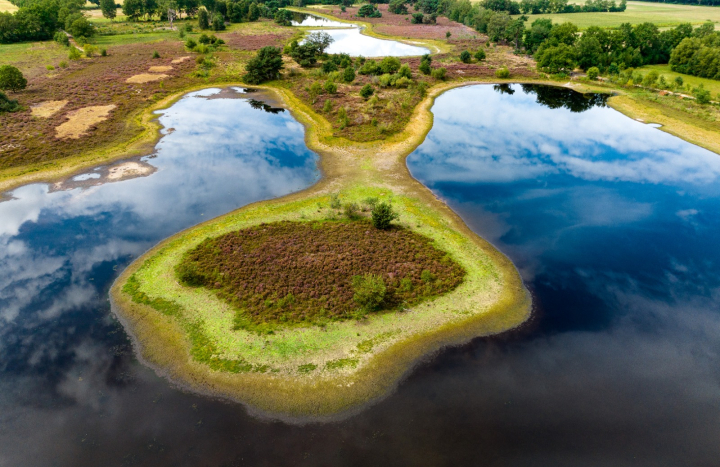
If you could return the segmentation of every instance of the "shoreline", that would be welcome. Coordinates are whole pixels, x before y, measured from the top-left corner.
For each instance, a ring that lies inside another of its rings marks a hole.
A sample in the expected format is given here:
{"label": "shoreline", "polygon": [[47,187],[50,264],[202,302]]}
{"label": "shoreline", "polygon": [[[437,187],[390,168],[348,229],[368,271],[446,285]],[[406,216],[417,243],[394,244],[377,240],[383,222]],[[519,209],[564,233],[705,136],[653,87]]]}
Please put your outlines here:
{"label": "shoreline", "polygon": [[[359,159],[342,146],[329,146],[333,137],[313,122],[317,119],[307,109],[286,97],[284,90],[277,91],[296,119],[306,127],[305,141],[309,148],[320,155],[319,167],[323,176],[314,186],[281,198],[257,202],[179,233],[165,240],[134,261],[118,278],[111,288],[114,313],[123,317],[126,327],[134,337],[136,352],[160,375],[187,389],[240,402],[265,417],[302,422],[340,419],[350,415],[368,404],[386,397],[419,361],[447,346],[462,344],[476,337],[491,335],[515,328],[527,320],[531,311],[530,297],[511,261],[491,245],[469,229],[462,219],[419,182],[411,177],[404,160],[424,139],[432,124],[431,108],[435,98],[445,90],[436,89],[416,112],[406,130],[385,143],[386,150],[393,146],[392,156],[380,159],[380,173],[362,168],[346,159]],[[151,258],[155,258],[188,235],[204,239],[203,228],[216,233],[223,222],[232,224],[231,217],[256,215],[266,221],[270,211],[304,202],[313,202],[340,187],[353,189],[361,185],[370,185],[408,199],[429,209],[434,217],[447,224],[441,232],[450,232],[468,242],[468,247],[493,263],[501,288],[484,309],[460,320],[448,321],[438,329],[427,328],[372,353],[356,372],[329,377],[325,375],[292,377],[252,373],[229,374],[211,370],[207,365],[191,360],[189,353],[189,343],[179,325],[148,306],[136,303],[121,290],[123,284]],[[358,153],[377,153],[376,145],[363,143]],[[388,168],[392,176],[393,187],[386,185]]]}

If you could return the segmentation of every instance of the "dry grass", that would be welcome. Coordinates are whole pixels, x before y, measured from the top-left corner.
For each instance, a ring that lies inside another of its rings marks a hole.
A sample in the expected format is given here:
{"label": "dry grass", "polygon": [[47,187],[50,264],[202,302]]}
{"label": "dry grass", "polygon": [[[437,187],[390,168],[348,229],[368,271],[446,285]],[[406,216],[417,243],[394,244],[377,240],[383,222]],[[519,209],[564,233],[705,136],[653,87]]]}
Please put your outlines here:
{"label": "dry grass", "polygon": [[172,60],[171,63],[174,64],[178,64],[190,59],[192,57],[188,56],[184,56]]}
{"label": "dry grass", "polygon": [[58,100],[56,101],[46,101],[35,105],[31,107],[31,112],[33,117],[48,118],[50,117],[62,109],[68,102],[67,100]]}
{"label": "dry grass", "polygon": [[[139,84],[157,81],[169,77],[165,74],[159,74],[141,73],[143,74],[138,74],[130,77],[125,80],[126,83],[135,84]],[[163,67],[156,67],[159,68],[165,68]],[[156,68],[155,66],[150,68]]]}
{"label": "dry grass", "polygon": [[102,106],[94,106],[86,107],[69,113],[65,116],[69,119],[64,123],[56,127],[56,137],[60,139],[77,139],[86,134],[89,129],[96,124],[107,119],[111,111],[117,107],[113,104]]}
{"label": "dry grass", "polygon": [[173,66],[151,66],[148,70],[149,72],[154,73],[162,73],[167,72],[173,70]]}
{"label": "dry grass", "polygon": [[7,0],[0,0],[0,12],[11,12],[11,13],[18,10],[18,7],[13,4]]}

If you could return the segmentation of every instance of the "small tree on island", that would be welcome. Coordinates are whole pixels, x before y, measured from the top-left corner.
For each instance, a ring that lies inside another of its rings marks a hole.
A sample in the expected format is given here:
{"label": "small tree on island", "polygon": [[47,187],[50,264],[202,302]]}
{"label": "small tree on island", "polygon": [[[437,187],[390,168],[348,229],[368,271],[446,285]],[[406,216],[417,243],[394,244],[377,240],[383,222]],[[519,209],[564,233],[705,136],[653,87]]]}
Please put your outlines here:
{"label": "small tree on island", "polygon": [[283,66],[282,55],[281,49],[270,46],[266,46],[259,50],[256,56],[251,59],[246,66],[246,73],[242,79],[249,84],[259,84],[266,81],[277,79]]}
{"label": "small tree on island", "polygon": [[354,276],[352,279],[352,284],[354,291],[353,300],[360,306],[363,311],[368,312],[378,309],[385,297],[386,291],[386,286],[381,276],[369,273],[362,276]]}
{"label": "small tree on island", "polygon": [[392,205],[386,202],[376,203],[371,213],[372,217],[372,222],[376,229],[385,230],[390,228],[392,221],[399,218],[399,215],[392,209]]}
{"label": "small tree on island", "polygon": [[25,89],[27,85],[27,81],[19,69],[11,65],[0,66],[0,90],[8,90],[15,92]]}

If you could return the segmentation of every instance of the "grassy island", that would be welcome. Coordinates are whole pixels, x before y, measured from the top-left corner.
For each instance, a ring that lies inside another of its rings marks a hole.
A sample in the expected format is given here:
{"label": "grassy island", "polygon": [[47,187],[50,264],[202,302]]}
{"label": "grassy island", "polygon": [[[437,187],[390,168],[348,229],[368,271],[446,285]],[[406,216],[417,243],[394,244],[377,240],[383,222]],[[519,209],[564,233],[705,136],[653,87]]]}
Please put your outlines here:
{"label": "grassy island", "polygon": [[[531,301],[512,262],[467,228],[460,218],[409,174],[404,160],[431,128],[430,99],[415,111],[406,130],[381,142],[365,143],[339,140],[320,116],[282,89],[275,99],[284,101],[296,118],[307,126],[306,143],[321,156],[322,180],[307,190],[274,200],[256,203],[171,237],[134,262],[120,277],[110,292],[116,311],[135,339],[142,356],[148,363],[177,382],[192,389],[237,400],[258,411],[284,417],[318,419],[349,412],[388,393],[417,360],[442,347],[510,329],[528,319]],[[358,288],[369,275],[382,279],[384,297],[370,307],[357,300]],[[398,217],[387,230],[377,228],[370,222],[373,206],[390,204]]]}

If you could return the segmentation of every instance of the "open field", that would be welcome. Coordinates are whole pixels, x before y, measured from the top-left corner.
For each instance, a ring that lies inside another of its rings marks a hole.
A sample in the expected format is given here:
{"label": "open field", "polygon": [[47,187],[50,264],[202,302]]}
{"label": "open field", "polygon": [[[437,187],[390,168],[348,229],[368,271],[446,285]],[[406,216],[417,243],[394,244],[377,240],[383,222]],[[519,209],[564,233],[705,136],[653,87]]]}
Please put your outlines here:
{"label": "open field", "polygon": [[0,0],[0,12],[13,12],[17,10],[18,8],[10,2],[7,0]]}
{"label": "open field", "polygon": [[711,92],[714,100],[716,99],[720,100],[718,97],[720,94],[720,81],[711,79],[705,78],[674,72],[670,69],[670,65],[648,65],[637,69],[644,74],[650,70],[654,70],[665,77],[668,82],[672,82],[678,76],[682,77],[685,85],[689,85],[694,88],[702,84],[705,88]]}
{"label": "open field", "polygon": [[[540,18],[549,18],[555,23],[571,22],[575,24],[581,29],[585,29],[591,26],[597,26],[611,28],[619,27],[623,23],[638,24],[651,21],[659,26],[671,26],[687,22],[697,25],[709,21],[716,23],[716,30],[720,21],[720,8],[700,6],[671,4],[667,3],[633,2],[629,1],[625,12],[606,12],[528,15],[527,25]],[[571,1],[571,3],[585,3],[581,1]]]}

